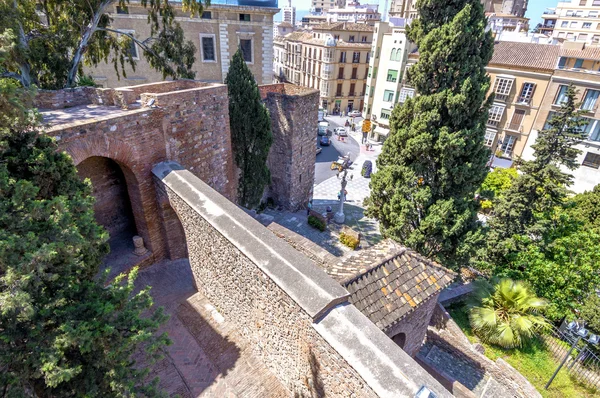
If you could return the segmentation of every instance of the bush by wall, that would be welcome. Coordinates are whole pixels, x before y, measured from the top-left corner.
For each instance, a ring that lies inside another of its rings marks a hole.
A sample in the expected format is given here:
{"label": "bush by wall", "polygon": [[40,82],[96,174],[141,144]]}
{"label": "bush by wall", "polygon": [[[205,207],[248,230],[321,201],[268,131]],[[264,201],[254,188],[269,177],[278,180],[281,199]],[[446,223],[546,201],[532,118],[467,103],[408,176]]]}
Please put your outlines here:
{"label": "bush by wall", "polygon": [[340,242],[346,246],[349,247],[354,250],[357,248],[360,242],[358,239],[351,235],[342,232],[340,235]]}
{"label": "bush by wall", "polygon": [[326,224],[321,220],[316,217],[311,215],[311,216],[308,217],[308,224],[317,229],[321,231],[324,231],[326,228]]}

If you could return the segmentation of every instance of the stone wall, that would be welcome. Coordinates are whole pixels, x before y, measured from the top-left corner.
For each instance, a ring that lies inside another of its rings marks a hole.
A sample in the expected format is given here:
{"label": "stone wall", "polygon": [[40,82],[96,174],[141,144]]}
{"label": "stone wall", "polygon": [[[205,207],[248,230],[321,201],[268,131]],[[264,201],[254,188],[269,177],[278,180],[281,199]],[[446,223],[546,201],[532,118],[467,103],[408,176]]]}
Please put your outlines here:
{"label": "stone wall", "polygon": [[352,305],[347,302],[348,292],[311,261],[282,241],[236,206],[228,201],[178,164],[167,162],[154,167],[157,185],[181,220],[187,238],[189,257],[197,288],[207,297],[223,316],[239,326],[239,331],[254,348],[254,352],[287,387],[293,395],[339,397],[392,397],[413,396],[424,384],[440,398],[451,396],[448,392]]}
{"label": "stone wall", "polygon": [[412,312],[408,314],[384,332],[391,338],[400,333],[405,333],[406,337],[405,343],[403,349],[411,356],[415,356],[423,343],[432,314],[437,304],[438,294],[431,296],[427,302],[422,304]]}
{"label": "stone wall", "polygon": [[510,365],[500,358],[494,361],[488,358],[483,354],[477,351],[469,341],[460,328],[454,321],[442,305],[438,303],[431,318],[431,325],[427,333],[427,340],[461,358],[488,372],[496,381],[500,383],[510,391],[517,397],[530,398],[538,397],[542,398],[540,394],[528,380]]}
{"label": "stone wall", "polygon": [[273,84],[259,87],[261,94],[270,113],[272,122],[273,142],[267,163],[271,173],[272,181],[268,195],[274,198],[276,202],[293,211],[304,207],[312,197],[312,192],[314,181],[314,166],[316,154],[316,134],[317,128],[319,91],[288,84]]}
{"label": "stone wall", "polygon": [[78,88],[58,90],[38,90],[34,102],[34,107],[41,109],[61,109],[86,104],[92,103],[92,98],[96,89],[92,87],[78,87]]}

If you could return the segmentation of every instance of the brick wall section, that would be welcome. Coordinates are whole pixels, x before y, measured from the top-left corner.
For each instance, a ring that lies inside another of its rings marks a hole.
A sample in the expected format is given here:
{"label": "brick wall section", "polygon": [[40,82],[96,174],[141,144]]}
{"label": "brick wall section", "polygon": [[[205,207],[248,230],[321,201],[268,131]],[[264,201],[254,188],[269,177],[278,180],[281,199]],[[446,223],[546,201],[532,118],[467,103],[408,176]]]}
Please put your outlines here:
{"label": "brick wall section", "polygon": [[336,261],[336,257],[309,239],[277,223],[272,222],[266,227],[277,236],[285,241],[297,250],[305,255],[316,263],[322,266]]}
{"label": "brick wall section", "polygon": [[[253,354],[259,357],[291,392],[308,396],[347,397],[376,397],[375,393],[368,387],[362,379],[344,360],[311,326],[312,320],[286,293],[205,220],[180,198],[167,188],[171,204],[180,216],[188,236],[194,236],[188,242],[189,258],[197,287],[230,322],[237,324],[243,336],[254,348]],[[320,390],[321,394],[311,395]]]}
{"label": "brick wall section", "polygon": [[122,171],[116,162],[108,158],[102,157],[92,157],[85,160],[78,165],[78,172],[81,179],[89,178],[92,184],[93,190],[93,194],[95,198],[94,211],[97,222],[105,227],[111,236],[117,235],[125,231],[136,232],[131,231],[134,221],[129,198],[126,181]]}
{"label": "brick wall section", "polygon": [[427,340],[454,354],[455,355],[477,365],[477,366],[486,370],[493,378],[515,394],[515,396],[525,398],[542,397],[536,389],[527,379],[511,366],[499,357],[495,362],[488,358],[483,354],[477,352],[462,331],[442,305],[438,303],[435,308],[431,319],[430,326],[427,332]]}
{"label": "brick wall section", "polygon": [[425,338],[428,326],[434,310],[437,304],[437,298],[439,294],[430,297],[428,301],[422,304],[414,311],[408,314],[391,327],[383,331],[391,338],[400,333],[405,333],[406,337],[405,343],[403,349],[411,356],[415,356],[422,345]]}
{"label": "brick wall section", "polygon": [[216,190],[232,201],[236,200],[237,182],[235,178],[231,141],[228,105],[228,94],[226,85],[217,85],[213,87],[203,87],[159,94],[142,94],[141,99],[142,103],[147,103],[151,98],[155,99],[155,105],[163,111],[165,115],[161,123],[165,138],[164,142],[167,159],[178,162]]}
{"label": "brick wall section", "polygon": [[272,182],[268,194],[278,203],[289,209],[294,211],[305,206],[311,198],[314,181],[314,165],[316,154],[316,132],[317,128],[319,91],[288,84],[274,84],[260,87],[261,94],[270,113],[272,121],[273,141],[267,164],[271,172]]}
{"label": "brick wall section", "polygon": [[91,99],[95,92],[95,89],[91,87],[78,87],[78,88],[58,90],[38,90],[34,102],[34,107],[41,109],[59,109],[92,103]]}
{"label": "brick wall section", "polygon": [[156,261],[165,258],[164,240],[160,228],[160,220],[156,216],[158,212],[155,189],[152,179],[151,169],[153,165],[166,159],[166,154],[162,129],[163,111],[146,109],[131,111],[120,117],[101,120],[90,120],[83,123],[75,123],[63,128],[59,126],[47,130],[48,134],[57,138],[60,150],[64,150],[71,155],[76,166],[92,156],[108,157],[118,163],[124,174],[138,234],[143,237],[147,248],[152,251]]}

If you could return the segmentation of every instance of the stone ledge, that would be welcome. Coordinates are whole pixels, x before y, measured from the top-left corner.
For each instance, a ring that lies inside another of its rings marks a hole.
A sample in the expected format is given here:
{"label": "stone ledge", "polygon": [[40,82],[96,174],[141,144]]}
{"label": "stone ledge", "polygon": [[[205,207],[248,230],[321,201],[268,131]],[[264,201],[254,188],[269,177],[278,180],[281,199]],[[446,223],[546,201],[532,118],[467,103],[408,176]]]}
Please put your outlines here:
{"label": "stone ledge", "polygon": [[336,305],[347,301],[349,293],[314,263],[274,235],[259,223],[234,204],[230,202],[176,162],[169,161],[157,164],[153,169],[153,174],[175,193],[233,244],[297,303],[312,319],[316,319]]}
{"label": "stone ledge", "polygon": [[379,397],[393,398],[402,397],[414,397],[423,385],[433,392],[439,398],[452,397],[451,393],[421,367],[406,353],[381,331],[364,315],[357,308],[350,304],[340,304],[330,311],[317,322],[313,324],[314,328],[361,376]]}

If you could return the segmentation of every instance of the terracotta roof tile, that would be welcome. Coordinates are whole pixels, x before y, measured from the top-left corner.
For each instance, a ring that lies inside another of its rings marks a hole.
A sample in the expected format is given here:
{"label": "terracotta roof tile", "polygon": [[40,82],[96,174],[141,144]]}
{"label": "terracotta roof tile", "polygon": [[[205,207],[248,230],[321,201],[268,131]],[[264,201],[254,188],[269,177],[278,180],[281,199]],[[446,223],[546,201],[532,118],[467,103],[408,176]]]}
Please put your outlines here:
{"label": "terracotta roof tile", "polygon": [[569,49],[563,48],[560,52],[560,56],[592,60],[600,61],[600,47],[586,47],[582,49]]}
{"label": "terracotta roof tile", "polygon": [[501,65],[521,67],[536,69],[552,70],[556,67],[561,47],[556,45],[502,41],[495,43],[493,56],[489,64],[492,65]]}
{"label": "terracotta roof tile", "polygon": [[313,30],[341,31],[350,31],[373,32],[375,27],[362,23],[337,22],[327,22],[314,26]]}
{"label": "terracotta roof tile", "polygon": [[454,280],[455,273],[429,260],[415,252],[391,240],[385,240],[368,249],[355,252],[338,260],[333,264],[324,265],[325,270],[347,288],[351,295],[350,302],[353,304],[381,329],[385,330],[431,298]]}

